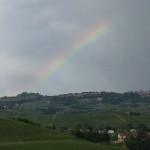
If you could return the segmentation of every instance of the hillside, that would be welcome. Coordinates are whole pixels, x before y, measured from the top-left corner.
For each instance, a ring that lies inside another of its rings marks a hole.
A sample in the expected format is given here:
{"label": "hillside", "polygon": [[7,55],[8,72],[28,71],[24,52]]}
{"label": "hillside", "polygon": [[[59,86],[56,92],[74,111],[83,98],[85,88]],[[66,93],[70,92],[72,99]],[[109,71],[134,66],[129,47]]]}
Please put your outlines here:
{"label": "hillside", "polygon": [[[80,123],[90,123],[90,124],[94,123],[95,126],[106,126],[110,124],[115,127],[123,126],[130,123],[135,125],[141,122],[147,124],[145,125],[150,125],[150,92],[148,91],[127,92],[123,93],[107,92],[93,92],[73,93],[61,95],[51,96],[44,96],[37,93],[29,93],[25,92],[13,97],[0,97],[0,116],[5,118],[20,117],[27,118],[34,121],[39,123],[44,126],[48,126],[52,123],[58,127],[65,126],[70,127],[74,127]],[[129,115],[129,113],[137,114],[139,115]]]}
{"label": "hillside", "polygon": [[43,150],[41,149],[47,150],[51,150],[49,149],[54,150],[124,150],[124,148],[122,148],[114,146],[103,145],[99,144],[95,144],[87,142],[75,141],[66,141],[60,140],[62,141],[50,141],[36,142],[32,142],[18,143],[8,144],[4,144],[0,145],[0,149],[5,150]]}
{"label": "hillside", "polygon": [[100,149],[107,150],[123,150],[122,148],[111,146],[96,144],[76,139],[68,133],[61,133],[49,130],[44,128],[38,127],[28,124],[16,121],[8,120],[4,119],[0,119],[0,149],[5,150],[27,150],[25,149],[32,150],[42,150],[40,149],[49,150],[49,149],[56,150],[84,150],[82,149],[91,150],[96,150]]}
{"label": "hillside", "polygon": [[48,140],[70,139],[74,139],[73,138],[71,135],[64,133],[60,133],[44,128],[40,127],[25,123],[12,120],[4,119],[0,119],[0,143],[16,142],[31,141]]}
{"label": "hillside", "polygon": [[102,91],[104,92],[93,92],[73,93],[68,94],[53,96],[45,96],[41,95],[38,93],[29,93],[25,92],[18,95],[14,97],[9,97],[5,96],[0,98],[0,111],[5,112],[9,112],[14,113],[17,111],[21,110],[25,111],[27,110],[26,106],[31,106],[28,108],[32,107],[32,111],[35,112],[40,112],[46,114],[65,113],[63,112],[76,113],[88,112],[90,111],[101,110],[103,109],[102,104],[105,105],[111,105],[114,107],[121,106],[125,106],[129,108],[132,107],[138,106],[145,103],[148,109],[150,105],[150,93],[149,91],[129,92],[122,93],[108,92]]}
{"label": "hillside", "polygon": [[[80,140],[71,135],[68,131],[75,128],[80,125],[88,125],[98,129],[99,128],[105,128],[109,126],[115,129],[118,129],[126,127],[129,125],[133,125],[135,128],[139,123],[143,123],[149,127],[150,121],[150,92],[128,92],[124,93],[106,92],[91,92],[75,93],[53,96],[44,96],[37,93],[29,93],[25,92],[13,97],[1,97],[0,100],[0,149],[7,150],[22,150],[29,149],[27,150],[41,149],[48,150],[51,146],[51,149],[60,150],[78,150],[82,149],[91,150],[95,150],[99,149],[106,150],[118,150],[124,149],[118,147],[107,145],[96,144],[92,143],[82,140]],[[26,119],[32,120],[30,122],[26,123],[19,121],[28,121]],[[54,126],[56,130],[47,129]],[[39,125],[33,122],[36,122],[40,124],[40,127]]]}

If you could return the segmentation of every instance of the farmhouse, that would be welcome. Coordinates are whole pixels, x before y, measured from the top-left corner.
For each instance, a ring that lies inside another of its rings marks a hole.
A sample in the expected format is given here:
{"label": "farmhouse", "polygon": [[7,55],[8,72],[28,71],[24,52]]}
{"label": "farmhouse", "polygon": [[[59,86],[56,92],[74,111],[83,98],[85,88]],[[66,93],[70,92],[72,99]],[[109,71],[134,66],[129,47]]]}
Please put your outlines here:
{"label": "farmhouse", "polygon": [[113,134],[116,132],[113,130],[108,130],[108,134],[112,135]]}
{"label": "farmhouse", "polygon": [[138,134],[136,129],[131,129],[130,131],[131,135],[134,135],[132,136],[137,137]]}
{"label": "farmhouse", "polygon": [[125,133],[118,133],[118,142],[124,142],[125,137],[126,139],[127,134]]}

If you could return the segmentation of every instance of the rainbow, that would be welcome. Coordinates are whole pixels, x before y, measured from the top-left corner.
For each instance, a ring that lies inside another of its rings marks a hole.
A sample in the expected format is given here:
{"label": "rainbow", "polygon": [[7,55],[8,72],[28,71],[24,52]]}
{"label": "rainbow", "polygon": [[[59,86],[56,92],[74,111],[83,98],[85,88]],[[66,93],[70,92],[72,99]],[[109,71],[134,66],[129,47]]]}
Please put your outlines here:
{"label": "rainbow", "polygon": [[61,54],[58,55],[54,58],[49,60],[47,64],[47,65],[44,69],[40,70],[40,74],[37,77],[35,81],[34,87],[31,89],[36,89],[42,85],[44,83],[56,73],[65,65],[75,56],[80,53],[96,41],[99,40],[110,31],[113,25],[113,23],[107,22],[105,23],[99,23],[86,32],[81,34],[78,39],[79,40],[75,40],[75,42],[65,51]]}

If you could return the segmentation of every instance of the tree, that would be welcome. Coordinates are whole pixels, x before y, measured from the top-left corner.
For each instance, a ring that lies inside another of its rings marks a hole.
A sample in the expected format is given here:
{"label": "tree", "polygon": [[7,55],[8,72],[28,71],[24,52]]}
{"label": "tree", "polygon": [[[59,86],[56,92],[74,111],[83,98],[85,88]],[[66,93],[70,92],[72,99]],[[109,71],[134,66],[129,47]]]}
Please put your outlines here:
{"label": "tree", "polygon": [[125,138],[125,143],[126,147],[130,150],[150,150],[150,137],[146,134],[147,133],[141,130],[140,131],[139,129],[138,134],[135,138],[133,135],[131,135]]}

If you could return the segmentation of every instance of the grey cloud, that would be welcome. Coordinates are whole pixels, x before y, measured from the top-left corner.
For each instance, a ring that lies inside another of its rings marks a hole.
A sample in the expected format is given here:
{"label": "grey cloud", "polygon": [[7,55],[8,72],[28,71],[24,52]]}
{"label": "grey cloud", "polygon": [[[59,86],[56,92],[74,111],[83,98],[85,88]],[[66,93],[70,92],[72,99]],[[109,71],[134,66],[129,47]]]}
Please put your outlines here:
{"label": "grey cloud", "polygon": [[118,91],[137,90],[141,88],[149,90],[150,86],[150,82],[149,78],[150,74],[149,66],[150,62],[150,45],[149,41],[150,33],[149,27],[150,25],[149,8],[150,2],[138,0],[134,1],[112,0],[61,0],[57,1],[51,0],[28,0],[24,1],[16,0],[1,0],[0,3],[0,57],[0,71],[1,95],[15,95],[22,91],[33,91],[32,87],[35,83],[38,76],[48,64],[45,64],[60,55],[64,53],[84,32],[91,29],[95,24],[109,21],[114,23],[114,27],[109,32],[109,33],[88,47],[83,51],[77,54],[65,65],[56,72],[53,76],[48,78],[44,83],[39,85],[35,91],[47,95],[71,92],[94,91],[107,90]]}

